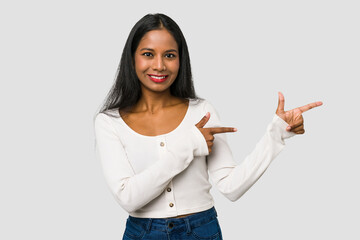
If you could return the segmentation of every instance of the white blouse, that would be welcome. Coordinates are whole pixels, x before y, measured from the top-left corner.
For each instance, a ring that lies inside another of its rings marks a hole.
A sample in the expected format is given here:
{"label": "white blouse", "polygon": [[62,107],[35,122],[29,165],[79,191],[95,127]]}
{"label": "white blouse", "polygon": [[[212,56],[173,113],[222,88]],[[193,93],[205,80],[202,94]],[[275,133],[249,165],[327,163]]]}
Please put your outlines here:
{"label": "white blouse", "polygon": [[119,115],[118,108],[106,111],[115,117],[100,112],[95,119],[96,155],[101,164],[106,181],[111,192],[121,207],[134,217],[157,218],[172,217],[206,210],[215,205],[210,190],[212,186],[209,182],[209,175],[219,191],[231,201],[236,201],[259,179],[272,161],[285,146],[284,139],[294,136],[295,133],[286,131],[287,123],[275,114],[264,135],[257,144],[254,150],[239,165],[235,162],[225,134],[215,134],[214,144],[210,154],[204,137],[195,124],[199,122],[206,112],[210,112],[210,118],[204,127],[223,127],[217,112],[208,100],[190,100],[186,115],[178,127],[169,133],[155,136],[148,136],[137,133],[128,126]]}

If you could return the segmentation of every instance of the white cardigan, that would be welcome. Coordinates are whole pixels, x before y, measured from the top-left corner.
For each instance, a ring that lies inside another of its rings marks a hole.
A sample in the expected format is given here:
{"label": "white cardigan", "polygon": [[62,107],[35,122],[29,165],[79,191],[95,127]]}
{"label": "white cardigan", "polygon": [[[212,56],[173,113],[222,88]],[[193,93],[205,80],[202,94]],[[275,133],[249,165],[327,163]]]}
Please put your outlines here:
{"label": "white cardigan", "polygon": [[96,155],[101,164],[105,178],[111,192],[121,207],[134,217],[158,218],[172,217],[206,210],[214,206],[214,201],[210,191],[209,175],[219,191],[231,201],[236,201],[259,179],[272,161],[285,146],[284,139],[294,136],[295,133],[286,131],[287,123],[275,114],[265,133],[252,152],[238,165],[234,160],[225,133],[215,135],[214,145],[210,154],[204,137],[195,125],[209,111],[211,117],[204,127],[213,127],[222,126],[218,113],[207,100],[190,100],[188,109],[184,118],[178,127],[169,133],[156,136],[146,136],[133,131],[121,118],[117,108],[106,112],[115,116],[99,113],[95,119]]}

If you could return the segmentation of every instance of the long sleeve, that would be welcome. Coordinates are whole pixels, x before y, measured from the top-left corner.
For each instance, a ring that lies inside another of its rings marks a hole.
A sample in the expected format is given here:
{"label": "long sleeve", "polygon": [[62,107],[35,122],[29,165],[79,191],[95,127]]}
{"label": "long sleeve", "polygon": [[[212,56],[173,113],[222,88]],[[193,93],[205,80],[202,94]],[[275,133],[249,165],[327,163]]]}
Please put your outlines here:
{"label": "long sleeve", "polygon": [[[275,157],[281,152],[285,145],[284,139],[290,138],[295,135],[295,133],[286,131],[287,123],[277,115],[275,114],[271,122],[267,127],[264,135],[256,145],[254,150],[239,164],[234,161],[232,153],[227,142],[226,134],[216,134],[211,154],[207,158],[209,174],[211,178],[216,185],[219,191],[231,201],[236,201],[261,177]],[[218,113],[208,101],[205,107],[205,112],[210,112],[211,114],[208,124],[204,127],[222,126]]]}
{"label": "long sleeve", "polygon": [[99,113],[95,119],[96,156],[100,160],[106,181],[114,197],[124,210],[130,213],[144,206],[163,192],[165,188],[172,178],[187,168],[195,156],[204,156],[208,154],[207,144],[200,131],[194,126],[180,136],[177,144],[170,143],[166,145],[166,149],[161,158],[157,159],[154,163],[144,170],[136,174],[131,165],[123,145],[114,127],[111,119],[104,113]]}

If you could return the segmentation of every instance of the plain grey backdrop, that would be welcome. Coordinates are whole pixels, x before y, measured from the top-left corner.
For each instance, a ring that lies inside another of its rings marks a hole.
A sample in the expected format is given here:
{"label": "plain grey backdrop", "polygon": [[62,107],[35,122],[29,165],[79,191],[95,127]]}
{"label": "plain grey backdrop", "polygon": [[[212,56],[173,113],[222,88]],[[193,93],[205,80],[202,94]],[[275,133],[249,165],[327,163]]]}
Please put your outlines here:
{"label": "plain grey backdrop", "polygon": [[278,239],[360,239],[359,224],[360,206],[359,145],[360,18],[358,1],[309,0],[297,1],[143,1],[1,1],[0,8],[1,117],[0,184],[0,239],[14,239],[61,240],[65,239],[110,240],[121,239],[128,214],[116,203],[106,185],[100,164],[95,157],[93,120],[113,82],[124,44],[133,25],[147,13],[165,13],[177,22],[185,35],[189,48],[196,91],[200,96],[209,100],[217,109],[225,126],[238,127],[238,133],[227,134],[236,162],[241,163],[264,133],[277,107],[277,92],[282,91],[285,97],[285,109],[288,110],[315,101],[323,101],[325,105],[304,113],[305,133],[287,140],[287,145],[256,184],[239,201],[231,202],[219,193],[215,186],[212,190],[224,239]]}

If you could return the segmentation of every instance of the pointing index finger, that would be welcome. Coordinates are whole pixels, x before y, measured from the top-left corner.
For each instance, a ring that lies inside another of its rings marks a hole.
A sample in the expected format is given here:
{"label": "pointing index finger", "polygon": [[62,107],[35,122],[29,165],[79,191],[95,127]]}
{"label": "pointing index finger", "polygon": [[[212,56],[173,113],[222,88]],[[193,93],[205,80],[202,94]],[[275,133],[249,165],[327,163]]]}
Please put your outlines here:
{"label": "pointing index finger", "polygon": [[301,110],[299,111],[303,112],[307,111],[311,109],[322,105],[323,103],[320,101],[316,102],[314,102],[303,106],[298,108]]}
{"label": "pointing index finger", "polygon": [[213,128],[209,128],[212,134],[224,133],[229,132],[236,132],[237,130],[236,128],[228,127],[215,127]]}

